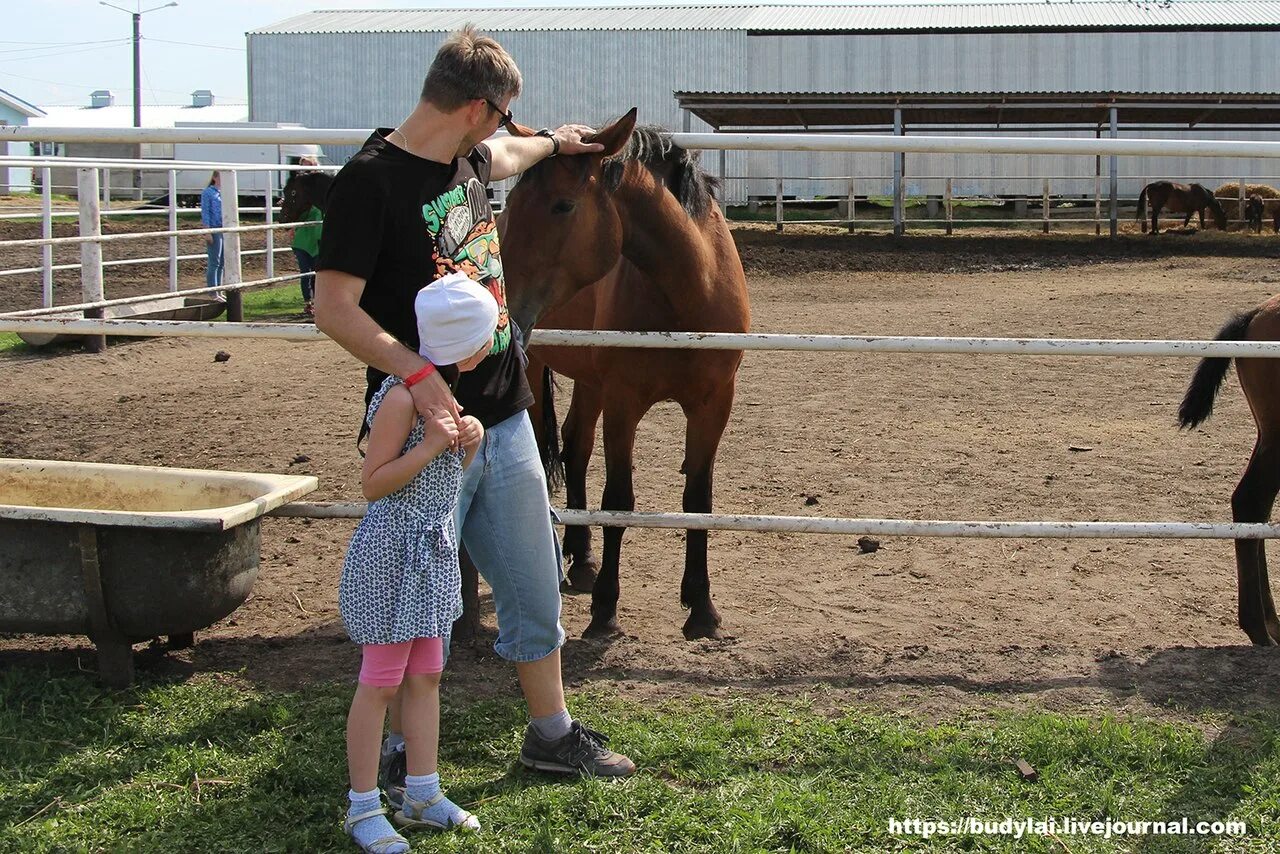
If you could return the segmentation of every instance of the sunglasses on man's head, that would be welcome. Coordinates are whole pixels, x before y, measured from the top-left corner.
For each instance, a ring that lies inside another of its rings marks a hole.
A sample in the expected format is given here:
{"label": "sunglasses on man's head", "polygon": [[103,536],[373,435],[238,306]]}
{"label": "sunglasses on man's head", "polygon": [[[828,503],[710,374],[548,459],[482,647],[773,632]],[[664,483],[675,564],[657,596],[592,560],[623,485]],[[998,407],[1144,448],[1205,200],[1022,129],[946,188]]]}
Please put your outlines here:
{"label": "sunglasses on man's head", "polygon": [[508,127],[514,121],[513,112],[509,110],[505,111],[500,108],[493,102],[487,98],[484,98],[485,103],[501,117],[499,126]]}

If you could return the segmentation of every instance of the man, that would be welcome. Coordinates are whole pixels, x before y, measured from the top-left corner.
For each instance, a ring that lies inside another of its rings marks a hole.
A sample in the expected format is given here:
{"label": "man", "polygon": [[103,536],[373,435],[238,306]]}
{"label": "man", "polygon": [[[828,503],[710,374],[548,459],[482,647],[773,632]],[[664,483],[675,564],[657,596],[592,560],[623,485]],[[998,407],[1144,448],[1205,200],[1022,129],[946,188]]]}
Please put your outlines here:
{"label": "man", "polygon": [[[544,158],[601,151],[603,146],[582,142],[583,127],[567,126],[530,137],[508,137],[482,142],[513,120],[509,105],[521,92],[522,80],[514,61],[499,44],[469,27],[451,35],[435,57],[414,110],[396,129],[378,129],[336,178],[329,195],[317,274],[315,313],[318,327],[368,366],[366,402],[388,374],[404,378],[420,414],[464,411],[484,423],[486,437],[464,480],[456,517],[463,544],[492,589],[499,629],[495,652],[514,663],[531,718],[519,757],[525,766],[545,771],[622,777],[636,770],[630,759],[605,748],[607,738],[571,719],[564,702],[559,649],[565,636],[560,625],[559,556],[547,502],[544,476],[527,411],[533,399],[524,376],[518,336],[507,312],[496,226],[484,185],[522,172]],[[413,301],[419,289],[438,277],[460,270],[489,288],[501,310],[492,349],[480,367],[459,377],[450,366],[432,366],[419,356]],[[395,712],[383,762],[393,777],[403,777],[403,753],[394,753],[399,729]],[[456,382],[454,397],[446,380]]]}

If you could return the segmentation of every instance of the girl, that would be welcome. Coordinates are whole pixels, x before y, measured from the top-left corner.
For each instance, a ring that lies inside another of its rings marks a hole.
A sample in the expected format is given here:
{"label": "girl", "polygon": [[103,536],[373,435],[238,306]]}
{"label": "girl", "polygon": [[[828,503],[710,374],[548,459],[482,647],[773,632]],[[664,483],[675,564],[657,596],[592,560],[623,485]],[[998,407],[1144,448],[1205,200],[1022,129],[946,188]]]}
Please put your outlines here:
{"label": "girl", "polygon": [[[453,514],[464,466],[470,462],[484,435],[480,422],[468,415],[458,423],[444,410],[419,418],[405,380],[389,376],[370,402],[366,418],[371,429],[362,474],[362,491],[370,504],[351,541],[342,572],[339,593],[340,613],[349,636],[363,647],[363,664],[348,719],[347,736],[351,802],[344,826],[363,851],[384,854],[408,852],[409,844],[387,821],[376,780],[383,726],[388,704],[401,689],[408,774],[403,805],[393,816],[402,827],[479,830],[478,820],[442,795],[437,770],[439,723],[439,682],[444,660],[443,639],[462,611],[456,535]],[[424,286],[415,300],[421,355],[434,365],[456,365],[457,372],[472,370],[489,354],[498,318],[498,305],[488,290],[459,273]],[[430,366],[409,379],[408,384],[430,373]]]}
{"label": "girl", "polygon": [[[203,228],[223,228],[222,203],[220,189],[220,172],[214,171],[201,195],[201,220]],[[222,283],[224,263],[223,251],[224,233],[219,232],[205,235],[207,251],[206,287],[211,289],[215,288]]]}

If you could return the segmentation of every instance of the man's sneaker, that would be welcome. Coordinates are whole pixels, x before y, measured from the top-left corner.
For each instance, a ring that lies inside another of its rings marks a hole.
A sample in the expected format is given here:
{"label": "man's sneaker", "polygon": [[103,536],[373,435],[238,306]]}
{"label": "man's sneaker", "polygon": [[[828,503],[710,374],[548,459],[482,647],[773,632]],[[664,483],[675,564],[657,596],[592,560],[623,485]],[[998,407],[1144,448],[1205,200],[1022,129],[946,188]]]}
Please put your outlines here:
{"label": "man's sneaker", "polygon": [[401,748],[390,751],[382,750],[379,758],[378,785],[384,792],[388,801],[393,806],[393,811],[402,808],[403,804],[407,766],[407,758],[405,750]]}
{"label": "man's sneaker", "polygon": [[528,768],[544,772],[587,775],[603,777],[623,777],[634,773],[636,766],[629,758],[606,748],[609,738],[574,721],[568,734],[557,740],[549,741],[540,737],[532,724],[527,728],[519,757],[521,763]]}

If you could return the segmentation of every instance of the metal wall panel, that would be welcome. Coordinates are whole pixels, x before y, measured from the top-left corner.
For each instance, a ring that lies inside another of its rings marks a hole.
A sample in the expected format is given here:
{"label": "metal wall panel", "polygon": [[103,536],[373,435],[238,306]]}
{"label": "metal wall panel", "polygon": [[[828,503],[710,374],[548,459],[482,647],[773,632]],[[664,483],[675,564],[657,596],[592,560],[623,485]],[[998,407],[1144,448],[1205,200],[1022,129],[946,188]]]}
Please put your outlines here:
{"label": "metal wall panel", "polygon": [[[621,31],[492,32],[520,63],[526,90],[513,107],[519,122],[536,127],[570,121],[600,123],[636,105],[641,119],[679,130],[683,124],[672,91],[865,91],[958,92],[1040,91],[1269,92],[1276,88],[1267,71],[1280,51],[1280,32],[1033,33],[817,36],[748,36],[742,31]],[[445,33],[250,34],[250,119],[297,122],[312,127],[369,127],[398,124],[415,103],[426,70]],[[954,175],[957,191],[994,195],[1039,194],[1039,176],[1077,176],[1072,186],[1092,194],[1093,158],[965,155],[909,155],[906,176],[911,193],[941,193],[941,177]],[[858,193],[888,193],[891,156],[806,153],[730,152],[727,173],[752,179],[730,181],[727,198],[737,204],[752,195],[772,197],[776,175],[787,176],[786,194],[807,197],[844,195],[844,182],[810,181],[805,176],[858,175]],[[1265,176],[1280,172],[1280,163],[1186,159],[1123,158],[1121,192],[1132,196],[1146,177]],[[1241,139],[1280,139],[1280,135],[1241,132],[1217,135]],[[704,161],[712,173],[718,171],[718,154],[708,152]],[[338,163],[355,149],[327,148]],[[1210,134],[1192,130],[1184,135],[1201,138]]]}

